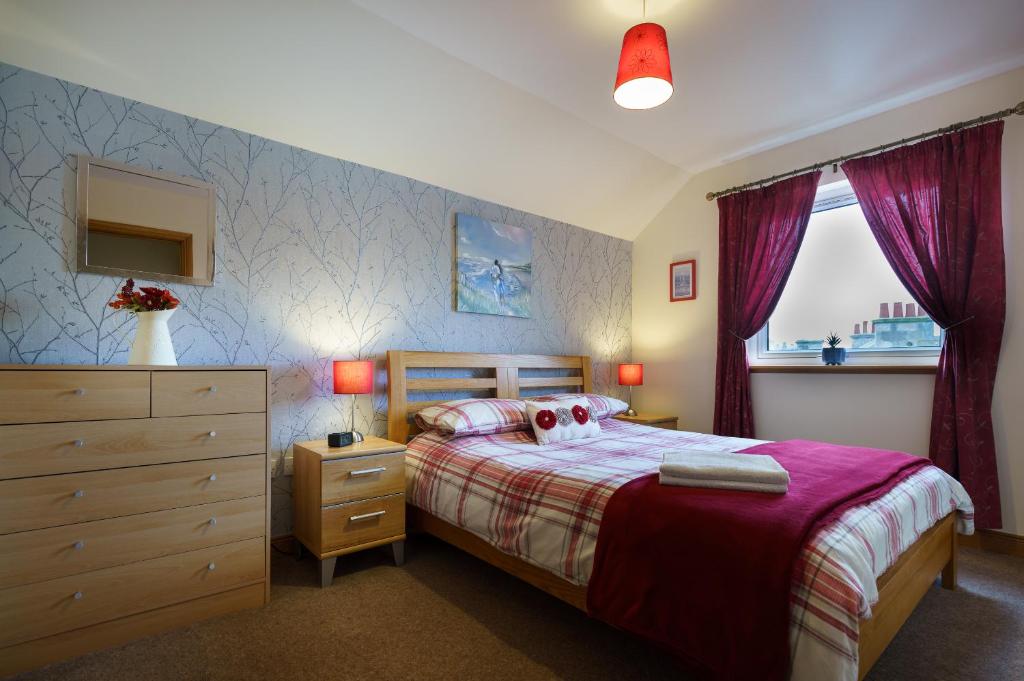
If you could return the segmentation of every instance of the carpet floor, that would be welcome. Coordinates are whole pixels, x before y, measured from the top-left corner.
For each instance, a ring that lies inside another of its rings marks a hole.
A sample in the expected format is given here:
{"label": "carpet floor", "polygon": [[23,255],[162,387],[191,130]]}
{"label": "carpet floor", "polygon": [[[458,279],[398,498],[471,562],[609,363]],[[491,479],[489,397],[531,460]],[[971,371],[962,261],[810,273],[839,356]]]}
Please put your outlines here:
{"label": "carpet floor", "polygon": [[[16,677],[20,681],[152,680],[197,681],[264,679],[373,680],[550,679],[598,681],[605,679],[685,679],[668,657],[476,559],[431,538],[417,537],[407,545],[407,564],[395,569],[384,550],[374,550],[340,559],[332,588],[319,590],[317,564],[308,554],[301,560],[274,552],[272,602],[265,608],[241,612],[85,656]],[[870,681],[1024,679],[1024,559],[963,549],[959,591],[949,592],[934,586],[869,675]]]}

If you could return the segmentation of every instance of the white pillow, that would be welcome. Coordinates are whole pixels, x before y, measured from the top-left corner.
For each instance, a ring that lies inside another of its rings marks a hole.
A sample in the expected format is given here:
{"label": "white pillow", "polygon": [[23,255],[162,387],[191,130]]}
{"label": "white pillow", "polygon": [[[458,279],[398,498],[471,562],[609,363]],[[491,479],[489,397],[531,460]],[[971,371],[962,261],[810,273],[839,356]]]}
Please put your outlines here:
{"label": "white pillow", "polygon": [[570,398],[540,402],[526,401],[527,413],[538,443],[545,444],[561,441],[594,437],[600,434],[600,427],[596,418],[593,414],[590,403],[584,395]]}
{"label": "white pillow", "polygon": [[591,406],[591,413],[600,420],[626,412],[630,406],[626,403],[610,396],[590,393],[560,393],[529,398],[535,401],[540,402],[557,401],[566,399],[587,398]]}

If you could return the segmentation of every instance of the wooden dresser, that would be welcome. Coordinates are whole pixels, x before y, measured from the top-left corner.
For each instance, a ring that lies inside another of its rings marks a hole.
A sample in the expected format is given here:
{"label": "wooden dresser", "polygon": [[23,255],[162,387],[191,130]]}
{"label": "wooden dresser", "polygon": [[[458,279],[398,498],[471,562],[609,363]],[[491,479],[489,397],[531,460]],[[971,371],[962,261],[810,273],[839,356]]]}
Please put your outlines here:
{"label": "wooden dresser", "polygon": [[0,677],[241,608],[263,605],[269,598],[269,371],[266,367],[0,366]]}

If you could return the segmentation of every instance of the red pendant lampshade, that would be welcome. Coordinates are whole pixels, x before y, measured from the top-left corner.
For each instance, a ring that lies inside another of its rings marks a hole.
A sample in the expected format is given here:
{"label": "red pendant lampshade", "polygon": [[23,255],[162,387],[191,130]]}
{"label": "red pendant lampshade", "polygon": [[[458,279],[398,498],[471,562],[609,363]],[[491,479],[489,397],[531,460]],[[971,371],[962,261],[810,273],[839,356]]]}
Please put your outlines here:
{"label": "red pendant lampshade", "polygon": [[618,384],[624,386],[638,386],[643,385],[643,364],[618,364]]}
{"label": "red pendant lampshade", "polygon": [[613,97],[617,104],[628,109],[647,109],[655,107],[667,101],[673,93],[673,85],[666,30],[658,24],[648,22],[639,24],[629,29],[624,36]]}
{"label": "red pendant lampshade", "polygon": [[373,380],[374,364],[372,360],[355,360],[351,361],[333,361],[333,380],[334,394],[370,394],[373,389]]}

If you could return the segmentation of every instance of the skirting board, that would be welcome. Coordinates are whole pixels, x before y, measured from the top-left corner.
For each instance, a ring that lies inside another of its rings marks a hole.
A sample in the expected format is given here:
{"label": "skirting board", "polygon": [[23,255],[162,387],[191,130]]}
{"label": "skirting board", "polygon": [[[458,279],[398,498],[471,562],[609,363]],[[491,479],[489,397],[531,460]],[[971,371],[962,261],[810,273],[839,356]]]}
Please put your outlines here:
{"label": "skirting board", "polygon": [[997,553],[1019,557],[1024,557],[1024,536],[993,530],[979,530],[972,536],[960,536],[959,541],[961,546]]}

